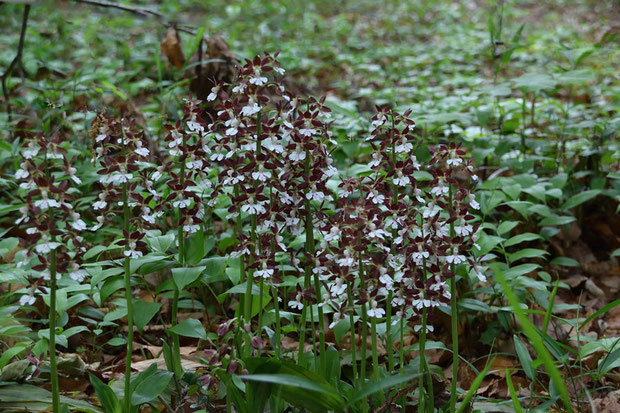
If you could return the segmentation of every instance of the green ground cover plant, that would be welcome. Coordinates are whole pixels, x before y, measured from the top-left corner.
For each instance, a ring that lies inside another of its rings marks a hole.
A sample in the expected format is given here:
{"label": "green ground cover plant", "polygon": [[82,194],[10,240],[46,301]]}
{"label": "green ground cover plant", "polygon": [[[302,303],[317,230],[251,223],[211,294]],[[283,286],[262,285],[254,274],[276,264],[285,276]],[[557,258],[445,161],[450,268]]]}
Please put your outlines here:
{"label": "green ground cover plant", "polygon": [[320,412],[613,411],[620,408],[620,271],[620,174],[618,170],[618,5],[612,2],[558,0],[548,3],[505,1],[448,2],[198,1],[123,2],[77,1],[0,4],[2,88],[0,144],[0,410],[72,412]]}

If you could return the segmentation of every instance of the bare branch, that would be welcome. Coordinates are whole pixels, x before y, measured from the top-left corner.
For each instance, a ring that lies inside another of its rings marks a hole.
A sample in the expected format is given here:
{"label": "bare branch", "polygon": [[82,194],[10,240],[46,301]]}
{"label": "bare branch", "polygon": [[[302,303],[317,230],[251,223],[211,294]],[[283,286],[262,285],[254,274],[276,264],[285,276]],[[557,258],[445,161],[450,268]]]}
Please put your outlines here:
{"label": "bare branch", "polygon": [[73,2],[91,5],[99,7],[112,8],[132,13],[144,17],[149,17],[153,16],[158,18],[159,23],[167,27],[175,27],[176,30],[182,32],[196,36],[196,31],[188,28],[188,26],[183,27],[179,27],[173,22],[166,19],[164,15],[156,11],[146,8],[140,8],[128,6],[106,1],[92,0],[75,0]]}
{"label": "bare branch", "polygon": [[6,82],[9,77],[16,66],[20,67],[23,77],[24,70],[22,62],[22,56],[27,25],[31,5],[26,4],[24,10],[17,53],[16,55],[7,68],[1,78],[2,87],[7,109],[8,123],[10,124],[12,120],[12,116],[9,93]]}

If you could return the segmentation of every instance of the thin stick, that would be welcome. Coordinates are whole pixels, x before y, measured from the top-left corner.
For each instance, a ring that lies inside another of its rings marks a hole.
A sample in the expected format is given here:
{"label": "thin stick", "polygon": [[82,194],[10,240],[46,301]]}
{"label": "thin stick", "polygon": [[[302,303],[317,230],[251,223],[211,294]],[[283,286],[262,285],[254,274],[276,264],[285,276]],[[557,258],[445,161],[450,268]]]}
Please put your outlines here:
{"label": "thin stick", "polygon": [[174,23],[167,20],[163,14],[153,10],[145,8],[138,8],[119,4],[105,1],[89,0],[74,0],[74,2],[101,7],[117,9],[135,14],[144,17],[148,17],[153,16],[158,18],[159,23],[167,27],[175,26],[175,30],[196,36],[196,31],[181,27],[177,27]]}
{"label": "thin stick", "polygon": [[21,59],[23,51],[25,36],[29,14],[31,6],[27,4],[24,9],[17,53],[16,55],[7,68],[1,78],[3,92],[6,104],[6,108],[8,117],[8,123],[10,124],[12,120],[12,116],[9,95],[6,82],[16,65],[19,65],[23,74],[24,70]]}

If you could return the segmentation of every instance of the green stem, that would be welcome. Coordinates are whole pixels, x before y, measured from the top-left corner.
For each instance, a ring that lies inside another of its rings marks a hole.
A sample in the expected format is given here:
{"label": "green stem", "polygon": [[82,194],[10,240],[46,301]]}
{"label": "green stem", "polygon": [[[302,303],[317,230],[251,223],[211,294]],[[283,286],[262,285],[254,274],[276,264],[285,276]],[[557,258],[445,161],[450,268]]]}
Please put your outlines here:
{"label": "green stem", "polygon": [[[403,309],[403,313],[400,320],[400,335],[399,358],[399,366],[400,374],[404,374],[404,319],[406,315],[405,313],[405,309]],[[405,413],[406,408],[405,403],[406,405],[406,395],[403,395],[400,401],[401,407],[401,413]],[[405,386],[403,385],[405,384],[401,385],[401,389]]]}
{"label": "green stem", "polygon": [[526,148],[526,144],[525,137],[526,133],[527,113],[527,107],[526,96],[527,96],[525,92],[522,92],[522,120],[521,141],[521,148],[522,154],[525,154]]}
{"label": "green stem", "polygon": [[349,315],[350,328],[351,342],[352,362],[353,374],[353,385],[354,389],[358,389],[359,379],[357,369],[357,355],[355,335],[354,308],[355,309],[352,291],[351,284],[350,282],[347,282],[347,294],[350,308]]}
{"label": "green stem", "polygon": [[[249,272],[247,277],[246,292],[246,303],[244,318],[245,322],[249,324],[251,330],[252,304],[253,300],[252,289],[254,282],[254,274],[256,270],[254,269]],[[256,146],[256,155],[259,156],[261,152],[262,114],[260,111],[256,114],[256,135],[257,139]],[[257,232],[257,215],[253,214],[251,217],[251,243],[254,248],[259,249],[260,247]],[[262,306],[262,284],[259,293],[259,305],[258,314],[259,320],[261,320]],[[250,356],[251,352],[251,340],[248,339],[245,347],[246,357]],[[253,255],[250,254],[249,259],[249,263],[251,266],[254,262]],[[258,182],[254,181],[253,186],[256,191],[258,186]],[[260,324],[259,326],[258,336],[261,337]]]}
{"label": "green stem", "polygon": [[[430,401],[431,405],[429,407],[432,411],[434,407],[432,383],[432,379],[430,376],[430,371],[426,359],[425,350],[428,314],[428,309],[424,306],[422,310],[422,324],[419,342],[420,363],[419,370],[421,374],[419,378],[419,388],[420,402],[417,411],[422,412],[426,411],[426,400]],[[422,264],[422,270],[424,285],[427,280],[427,265],[426,258],[423,257]],[[420,215],[421,238],[424,239],[424,227],[423,216]],[[424,375],[428,373],[428,389],[427,393],[424,393],[426,390],[424,386]],[[425,289],[423,293],[424,300],[427,300],[427,293]]]}
{"label": "green stem", "polygon": [[[321,287],[318,273],[314,273],[314,286],[316,295],[316,299],[318,311],[319,335],[319,346],[320,356],[319,361],[320,367],[324,365],[325,345],[325,338],[323,309],[321,305],[322,301]],[[314,233],[310,201],[306,198],[306,249],[308,253],[312,257],[314,257],[315,248]],[[310,151],[306,150],[305,171],[306,177],[310,177],[309,164],[309,160],[311,155]],[[314,263],[312,258],[308,260],[307,266],[311,270]]]}
{"label": "green stem", "polygon": [[[450,284],[451,304],[451,327],[452,341],[453,361],[453,365],[450,400],[450,411],[455,411],[457,396],[457,392],[458,362],[459,358],[458,349],[458,318],[457,297],[455,268],[452,262],[450,270],[453,277]],[[449,191],[449,205],[452,205],[453,195],[453,189],[450,184]],[[450,222],[450,237],[454,238],[454,223]]]}
{"label": "green stem", "polygon": [[50,250],[50,265],[49,269],[50,273],[50,302],[49,325],[49,351],[50,369],[52,392],[52,401],[53,411],[56,412],[60,410],[59,386],[58,379],[57,367],[55,349],[56,317],[56,264],[56,250]]}
{"label": "green stem", "polygon": [[311,305],[309,309],[310,315],[310,323],[312,327],[311,332],[312,343],[315,368],[316,372],[320,371],[320,366],[317,359],[317,354],[316,335],[314,329],[314,312],[312,307]]}
{"label": "green stem", "polygon": [[[305,332],[306,328],[306,323],[307,313],[306,315],[308,305],[306,300],[304,298],[303,303],[302,314],[301,314],[299,326],[299,333],[298,356],[298,364],[301,364],[302,359],[304,351]],[[306,274],[304,274],[304,288],[305,290],[310,283],[309,280],[309,276]]]}
{"label": "green stem", "polygon": [[[373,373],[375,382],[379,382],[379,367],[377,347],[377,342],[376,321],[376,317],[371,317],[371,333],[372,347],[373,369]],[[381,392],[381,397],[383,400],[383,392]]]}
{"label": "green stem", "polygon": [[257,330],[259,338],[260,337],[262,336],[262,319],[263,297],[263,291],[264,281],[263,277],[261,277],[259,283],[259,304],[258,321],[258,325]]}
{"label": "green stem", "polygon": [[388,359],[388,372],[392,373],[394,366],[394,362],[392,342],[392,297],[393,293],[390,290],[387,297],[386,310],[386,347]]}
{"label": "green stem", "polygon": [[281,345],[280,318],[278,297],[277,288],[274,286],[272,289],[273,300],[275,312],[275,334],[274,351],[277,359],[281,358]]}
{"label": "green stem", "polygon": [[[451,396],[450,401],[451,411],[454,411],[457,397],[456,388],[458,373],[458,312],[456,294],[456,275],[454,275],[451,281],[450,287],[451,297],[451,321],[452,339],[453,361],[453,366],[451,388]],[[451,271],[454,271],[453,264]]]}
{"label": "green stem", "polygon": [[419,365],[419,371],[420,375],[419,378],[418,391],[419,395],[418,412],[420,413],[425,412],[425,400],[426,402],[424,383],[424,374],[426,370],[425,349],[426,334],[427,316],[427,311],[426,307],[423,307],[422,314],[422,326],[420,331],[419,342],[419,352],[420,356]]}
{"label": "green stem", "polygon": [[[178,213],[177,237],[178,241],[178,259],[179,267],[183,267],[185,260],[185,235],[183,229],[183,212],[179,206],[177,213]],[[180,341],[178,334],[173,334],[173,340],[172,353],[174,368],[174,372],[181,372]],[[180,292],[176,286],[176,283],[174,286],[172,308],[171,327],[178,325],[178,307],[180,296]],[[182,189],[185,179],[185,161],[180,166],[179,182]],[[177,389],[179,389],[178,381],[179,377],[174,376],[177,383]],[[180,392],[178,396],[180,397]]]}
{"label": "green stem", "polygon": [[[124,405],[127,412],[131,411],[131,369],[133,346],[133,307],[131,285],[130,257],[126,256],[124,260],[124,288],[127,311],[127,322],[128,330],[126,352],[126,358],[124,388]],[[126,233],[130,234],[129,219],[129,213],[127,184],[124,182],[122,190],[123,212],[123,226]],[[126,248],[128,248],[129,240],[127,240]]]}
{"label": "green stem", "polygon": [[[239,257],[240,277],[240,284],[246,281],[245,261],[244,257]],[[241,235],[242,231],[242,222],[241,211],[238,212],[236,223],[236,228],[237,234]],[[240,333],[241,329],[237,327],[236,338],[237,348],[238,354],[242,354],[241,349],[241,335]],[[247,297],[247,295],[244,295],[240,300],[240,313],[242,310],[245,316],[245,312]],[[239,188],[238,184],[235,184],[233,189],[234,197],[237,198],[239,197]],[[237,326],[240,324],[236,322]]]}
{"label": "green stem", "polygon": [[[392,339],[392,301],[393,295],[392,291],[389,291],[386,306],[386,347],[388,358],[388,372],[391,373],[394,369],[394,363]],[[391,149],[392,162],[395,166],[396,161],[396,157],[394,137],[395,120],[393,111],[391,111],[391,116],[392,128],[390,133],[392,142]],[[398,200],[398,187],[392,182],[391,186],[393,195],[393,201],[395,204]],[[392,229],[392,239],[394,239],[396,234],[396,229]]]}
{"label": "green stem", "polygon": [[[362,342],[361,351],[360,382],[361,388],[365,384],[366,366],[367,328],[367,324],[366,303],[362,303],[361,316],[362,320],[361,327]],[[361,250],[359,253],[359,263],[360,285],[361,290],[364,291],[366,287],[365,284],[362,257]],[[361,239],[357,241],[361,243]]]}

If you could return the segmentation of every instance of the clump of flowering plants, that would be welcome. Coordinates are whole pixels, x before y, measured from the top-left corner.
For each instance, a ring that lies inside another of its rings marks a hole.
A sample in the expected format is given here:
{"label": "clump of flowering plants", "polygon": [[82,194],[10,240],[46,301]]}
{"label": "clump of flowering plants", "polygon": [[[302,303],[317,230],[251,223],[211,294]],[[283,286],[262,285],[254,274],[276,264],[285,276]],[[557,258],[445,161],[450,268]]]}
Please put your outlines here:
{"label": "clump of flowering plants", "polygon": [[[349,176],[347,170],[337,170],[332,155],[339,145],[332,139],[330,110],[324,99],[298,98],[285,87],[284,72],[276,57],[268,54],[244,62],[232,83],[216,85],[204,102],[188,99],[178,120],[166,126],[162,142],[150,142],[131,120],[97,118],[93,127],[93,152],[97,177],[86,223],[71,205],[69,186],[81,184],[71,160],[62,155],[61,144],[38,137],[25,145],[25,160],[16,177],[25,180],[23,217],[18,222],[37,229],[27,233],[39,268],[66,274],[80,282],[85,275],[80,262],[83,232],[108,244],[95,251],[106,251],[110,259],[89,264],[97,275],[92,288],[112,288],[103,274],[120,275],[115,284],[124,297],[113,302],[118,317],[127,316],[123,410],[135,409],[133,391],[154,369],[131,376],[135,319],[139,331],[164,307],[170,312],[158,314],[169,339],[161,343],[168,372],[159,372],[166,384],[173,379],[175,389],[165,401],[172,410],[206,405],[219,396],[242,412],[257,389],[254,383],[267,368],[269,373],[297,374],[326,386],[335,362],[340,370],[339,343],[330,343],[329,336],[339,330],[349,332],[352,375],[339,382],[349,392],[364,392],[368,381],[378,382],[385,373],[405,373],[410,355],[405,345],[405,333],[418,334],[420,357],[417,397],[407,388],[389,390],[389,400],[403,407],[415,399],[422,412],[434,398],[425,352],[426,334],[432,332],[436,307],[452,307],[454,355],[458,357],[456,292],[457,266],[484,277],[474,256],[477,227],[472,211],[479,208],[471,192],[475,179],[472,165],[459,145],[435,145],[424,151],[409,111],[401,114],[389,108],[377,108],[364,143],[371,151],[364,170]],[[158,271],[165,279],[153,294],[154,302],[140,305],[140,311],[149,310],[150,318],[134,312],[138,290],[145,284],[138,274]],[[207,331],[202,320],[181,311],[192,306],[195,294],[214,297],[219,312],[216,324],[209,321],[208,298],[201,301],[209,323],[218,325],[217,333]],[[184,371],[181,355],[181,338],[199,338],[205,367],[191,373]],[[35,280],[21,300],[30,302],[36,289],[46,295],[46,281]],[[247,400],[240,396],[241,387],[236,375],[245,376]],[[386,363],[382,363],[378,351],[381,341],[386,349]],[[323,401],[338,411],[342,399]],[[143,273],[136,270],[146,262],[158,262]],[[367,411],[369,404],[354,401],[355,410]],[[281,411],[284,407],[275,401],[269,409]],[[104,394],[98,378],[91,381]],[[285,400],[295,405],[298,395]],[[52,154],[35,161],[36,154]],[[93,299],[102,306],[101,293]]]}
{"label": "clump of flowering plants", "polygon": [[151,189],[153,184],[148,178],[148,167],[143,167],[150,154],[141,132],[136,132],[129,121],[109,119],[96,125],[98,129],[94,144],[95,161],[100,164],[97,174],[102,178],[98,181],[102,189],[92,207],[98,214],[95,225],[90,229],[95,232],[105,225],[107,221],[122,222],[122,235],[115,243],[123,249],[124,290],[128,329],[126,350],[124,392],[124,407],[127,412],[131,410],[131,358],[133,351],[134,323],[131,260],[142,257],[146,244],[143,240],[145,234],[144,229],[154,223],[155,214],[148,204],[158,194]]}
{"label": "clump of flowering plants", "polygon": [[41,134],[26,137],[21,152],[21,161],[14,177],[19,184],[18,193],[22,196],[23,204],[19,210],[21,216],[14,222],[25,231],[24,245],[26,253],[23,260],[19,265],[25,272],[30,283],[26,293],[20,297],[19,303],[23,306],[33,305],[39,296],[43,297],[49,306],[49,319],[47,338],[49,355],[52,395],[52,406],[57,411],[60,407],[57,366],[56,361],[56,341],[59,311],[64,309],[57,309],[57,284],[64,276],[78,283],[82,282],[86,274],[80,267],[81,262],[80,257],[85,250],[81,234],[87,227],[80,214],[74,207],[71,194],[82,181],[76,174],[77,170],[73,166],[75,158],[69,159],[67,155],[67,142],[59,134],[48,137]]}

